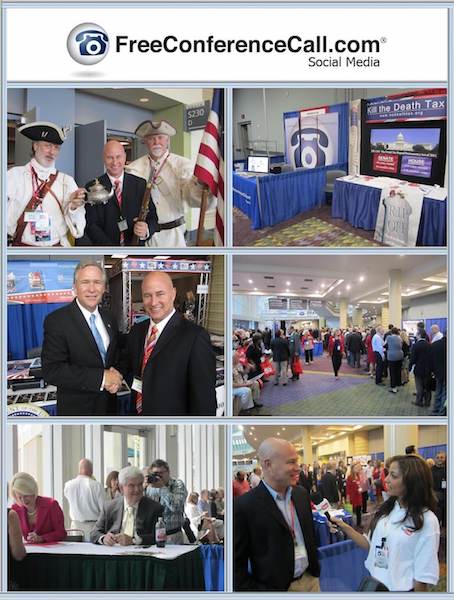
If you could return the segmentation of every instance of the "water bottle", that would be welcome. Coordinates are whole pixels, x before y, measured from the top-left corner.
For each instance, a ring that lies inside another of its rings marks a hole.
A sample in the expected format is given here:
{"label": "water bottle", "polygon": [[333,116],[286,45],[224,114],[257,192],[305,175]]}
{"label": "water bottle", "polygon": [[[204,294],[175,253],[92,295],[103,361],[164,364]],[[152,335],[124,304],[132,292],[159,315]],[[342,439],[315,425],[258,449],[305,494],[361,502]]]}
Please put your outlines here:
{"label": "water bottle", "polygon": [[163,517],[159,517],[155,527],[155,539],[157,547],[161,548],[165,547],[166,543],[166,526]]}

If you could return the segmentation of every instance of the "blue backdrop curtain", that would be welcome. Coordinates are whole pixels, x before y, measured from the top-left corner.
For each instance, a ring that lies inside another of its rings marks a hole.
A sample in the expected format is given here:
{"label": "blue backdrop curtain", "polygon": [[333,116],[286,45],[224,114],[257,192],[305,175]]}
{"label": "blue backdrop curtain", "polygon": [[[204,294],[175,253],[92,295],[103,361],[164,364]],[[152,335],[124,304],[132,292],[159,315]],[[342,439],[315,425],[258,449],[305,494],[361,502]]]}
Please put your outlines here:
{"label": "blue backdrop curtain", "polygon": [[447,445],[445,444],[439,444],[441,445],[430,446],[426,447],[418,448],[418,452],[424,459],[431,458],[435,458],[438,452],[447,452]]}
{"label": "blue backdrop curtain", "polygon": [[8,359],[23,359],[27,357],[27,350],[36,347],[42,346],[43,336],[43,325],[45,317],[50,313],[57,309],[66,305],[68,303],[50,303],[48,304],[9,304],[7,307],[7,317],[8,321],[7,334]]}
{"label": "blue backdrop curtain", "polygon": [[433,319],[424,319],[426,332],[430,334],[430,330],[431,326],[435,324],[439,326],[440,330],[443,334],[447,334],[447,318],[437,318]]}

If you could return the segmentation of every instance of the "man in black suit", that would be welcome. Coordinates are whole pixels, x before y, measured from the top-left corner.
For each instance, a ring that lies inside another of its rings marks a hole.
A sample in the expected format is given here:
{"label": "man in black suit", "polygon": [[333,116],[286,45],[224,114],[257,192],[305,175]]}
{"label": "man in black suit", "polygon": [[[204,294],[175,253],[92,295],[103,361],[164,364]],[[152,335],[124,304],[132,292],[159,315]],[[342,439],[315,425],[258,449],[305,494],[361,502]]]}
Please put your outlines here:
{"label": "man in black suit", "polygon": [[[87,203],[85,207],[86,215],[86,224],[83,245],[92,244],[96,246],[108,246],[131,245],[133,234],[138,235],[142,246],[157,229],[157,217],[155,205],[150,201],[148,215],[146,221],[137,221],[140,211],[146,187],[145,179],[125,172],[126,154],[123,146],[117,140],[111,140],[104,145],[103,156],[106,172],[97,179],[109,192],[113,187],[114,193],[106,204],[91,205]],[[95,183],[91,181],[84,186],[88,189]]]}
{"label": "man in black suit", "polygon": [[57,386],[57,416],[98,416],[116,413],[116,393],[122,384],[122,376],[113,366],[118,359],[117,350],[118,327],[113,315],[108,311],[97,307],[101,301],[106,285],[106,273],[100,265],[95,263],[81,263],[76,267],[74,275],[74,290],[75,298],[73,302],[49,314],[44,321],[44,336],[41,356],[43,377],[49,383]]}
{"label": "man in black suit", "polygon": [[257,487],[236,499],[234,503],[234,591],[280,591],[313,592],[319,591],[319,568],[309,495],[305,489],[297,484],[300,472],[297,452],[292,444],[282,439],[270,438],[263,441],[258,450],[258,454],[263,472],[263,480]]}
{"label": "man in black suit", "polygon": [[151,545],[155,543],[155,528],[157,520],[163,513],[163,507],[157,502],[143,495],[143,487],[144,475],[138,467],[129,466],[122,469],[119,473],[119,485],[122,495],[109,502],[105,503],[99,518],[90,534],[90,540],[94,543],[110,546],[117,544],[125,546],[134,545]]}
{"label": "man in black suit", "polygon": [[142,294],[144,309],[151,319],[134,325],[128,335],[126,353],[120,369],[124,376],[132,372],[134,378],[131,387],[137,393],[134,400],[135,414],[147,416],[214,416],[216,412],[216,394],[215,390],[216,372],[215,358],[208,333],[200,326],[186,319],[173,308],[176,294],[171,278],[166,272],[151,272],[146,275],[142,283]]}

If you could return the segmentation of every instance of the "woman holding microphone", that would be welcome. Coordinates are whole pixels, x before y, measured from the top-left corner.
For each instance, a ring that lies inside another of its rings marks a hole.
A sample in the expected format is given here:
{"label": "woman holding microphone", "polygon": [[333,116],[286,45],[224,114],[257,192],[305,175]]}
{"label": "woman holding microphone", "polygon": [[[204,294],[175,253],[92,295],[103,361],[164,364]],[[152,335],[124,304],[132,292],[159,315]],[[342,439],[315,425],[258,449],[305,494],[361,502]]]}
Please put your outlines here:
{"label": "woman holding microphone", "polygon": [[373,577],[382,583],[391,591],[427,591],[429,585],[437,583],[439,575],[438,552],[440,534],[438,520],[434,513],[436,501],[432,488],[432,475],[425,461],[417,455],[403,455],[391,458],[389,472],[386,478],[388,488],[389,498],[380,506],[372,517],[368,533],[363,535],[341,520],[332,517],[331,522],[358,545],[369,552],[364,565]]}

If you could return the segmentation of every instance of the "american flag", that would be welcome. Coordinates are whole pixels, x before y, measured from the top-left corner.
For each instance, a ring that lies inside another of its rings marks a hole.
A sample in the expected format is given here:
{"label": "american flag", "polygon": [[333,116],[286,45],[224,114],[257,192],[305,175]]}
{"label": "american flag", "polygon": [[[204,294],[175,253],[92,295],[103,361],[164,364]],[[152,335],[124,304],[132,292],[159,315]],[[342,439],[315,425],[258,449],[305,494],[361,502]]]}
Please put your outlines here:
{"label": "american flag", "polygon": [[224,89],[214,89],[211,109],[200,146],[194,172],[199,181],[206,184],[217,201],[214,242],[216,246],[224,246]]}

